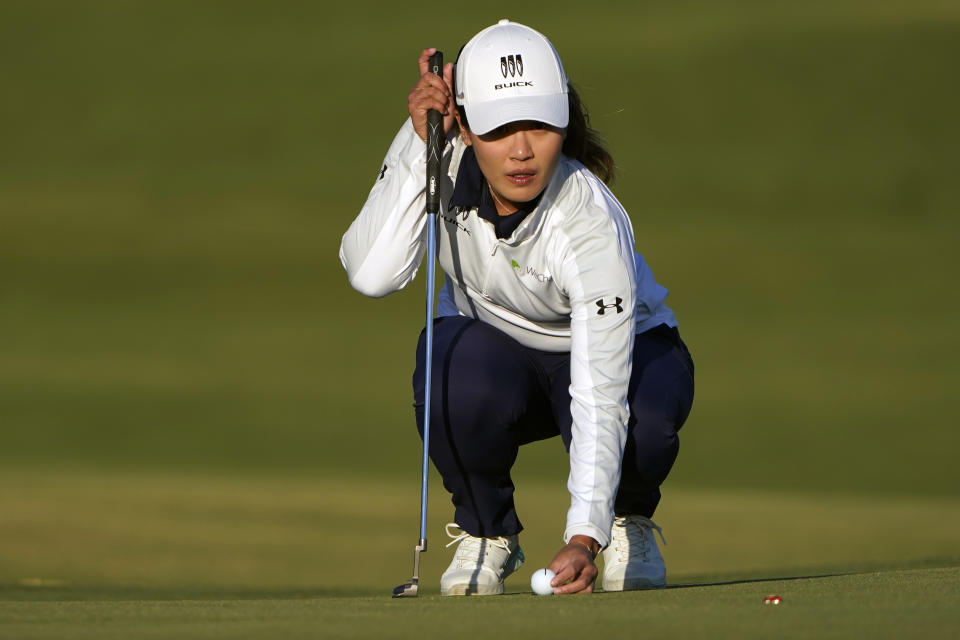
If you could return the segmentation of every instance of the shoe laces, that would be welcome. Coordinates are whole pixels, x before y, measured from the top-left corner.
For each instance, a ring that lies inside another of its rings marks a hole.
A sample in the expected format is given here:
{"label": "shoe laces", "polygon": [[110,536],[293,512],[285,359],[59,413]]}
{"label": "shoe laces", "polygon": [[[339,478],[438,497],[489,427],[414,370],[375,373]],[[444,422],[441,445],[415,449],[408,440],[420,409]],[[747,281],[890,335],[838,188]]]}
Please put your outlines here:
{"label": "shoe laces", "polygon": [[[478,564],[482,564],[492,547],[499,548],[508,554],[512,552],[509,541],[506,537],[486,538],[472,536],[455,523],[447,523],[445,527],[446,533],[452,539],[444,548],[449,548],[455,544],[460,543],[453,559],[458,563],[458,568]],[[459,533],[454,532],[459,529]],[[452,533],[451,528],[455,529]]]}
{"label": "shoe laces", "polygon": [[667,544],[660,527],[649,518],[638,515],[630,515],[616,518],[612,530],[612,543],[618,552],[620,562],[627,562],[629,557],[640,557],[646,562],[652,540],[655,545],[654,529],[659,535],[663,544]]}

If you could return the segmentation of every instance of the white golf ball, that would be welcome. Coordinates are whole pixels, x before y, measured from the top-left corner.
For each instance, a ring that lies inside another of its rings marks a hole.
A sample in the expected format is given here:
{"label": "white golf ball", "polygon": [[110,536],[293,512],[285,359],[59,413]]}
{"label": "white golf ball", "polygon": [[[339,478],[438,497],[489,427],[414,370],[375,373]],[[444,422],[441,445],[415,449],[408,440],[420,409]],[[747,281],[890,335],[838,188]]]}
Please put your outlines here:
{"label": "white golf ball", "polygon": [[538,595],[553,595],[554,591],[550,584],[551,580],[557,575],[552,571],[548,569],[542,569],[535,571],[531,578],[531,587],[534,593]]}

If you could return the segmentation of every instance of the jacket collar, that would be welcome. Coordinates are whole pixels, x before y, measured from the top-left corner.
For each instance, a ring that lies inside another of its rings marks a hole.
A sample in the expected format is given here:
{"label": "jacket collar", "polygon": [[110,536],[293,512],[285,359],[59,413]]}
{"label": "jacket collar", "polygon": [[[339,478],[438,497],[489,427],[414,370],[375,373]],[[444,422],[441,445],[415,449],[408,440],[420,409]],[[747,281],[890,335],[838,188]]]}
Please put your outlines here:
{"label": "jacket collar", "polygon": [[[550,182],[542,193],[539,201],[530,214],[526,216],[508,240],[510,245],[517,245],[537,234],[547,212],[554,207],[570,177],[582,167],[575,161],[562,155]],[[448,175],[454,184],[454,192],[449,202],[450,210],[464,215],[475,208],[479,208],[477,204],[459,205],[454,200],[460,201],[456,193],[461,171],[474,165],[478,174],[482,177],[472,148],[464,143],[460,134],[451,132],[450,141],[452,145],[451,160],[448,171]],[[470,177],[467,182],[476,188],[476,177]],[[469,162],[463,163],[468,155],[473,159]]]}
{"label": "jacket collar", "polygon": [[[509,216],[499,216],[488,186],[477,161],[473,147],[465,145],[459,154],[459,162],[455,172],[451,169],[450,174],[454,181],[454,188],[449,201],[449,209],[462,212],[476,209],[479,217],[493,223],[499,237],[508,238],[520,226],[530,213],[536,210],[549,186],[536,198],[520,207],[516,213]],[[463,144],[459,136],[457,141]]]}

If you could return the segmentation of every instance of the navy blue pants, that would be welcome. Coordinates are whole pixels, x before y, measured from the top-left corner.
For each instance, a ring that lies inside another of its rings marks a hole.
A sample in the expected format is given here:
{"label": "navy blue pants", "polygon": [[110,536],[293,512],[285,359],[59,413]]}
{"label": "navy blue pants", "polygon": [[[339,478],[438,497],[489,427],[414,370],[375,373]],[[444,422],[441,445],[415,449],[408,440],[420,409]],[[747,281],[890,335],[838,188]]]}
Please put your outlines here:
{"label": "navy blue pants", "polygon": [[[434,320],[434,337],[430,456],[455,504],[455,521],[469,534],[488,538],[519,533],[523,528],[514,507],[514,487],[510,474],[520,445],[560,435],[568,451],[571,437],[569,353],[553,353],[529,349],[501,331],[481,321],[463,317],[445,317]],[[679,449],[678,433],[692,406],[694,387],[692,358],[676,330],[663,325],[636,336],[628,396],[631,413],[620,484],[615,503],[615,514],[652,516],[660,499],[660,487],[674,463]],[[421,332],[413,381],[417,426],[422,438],[425,383],[425,332]]]}

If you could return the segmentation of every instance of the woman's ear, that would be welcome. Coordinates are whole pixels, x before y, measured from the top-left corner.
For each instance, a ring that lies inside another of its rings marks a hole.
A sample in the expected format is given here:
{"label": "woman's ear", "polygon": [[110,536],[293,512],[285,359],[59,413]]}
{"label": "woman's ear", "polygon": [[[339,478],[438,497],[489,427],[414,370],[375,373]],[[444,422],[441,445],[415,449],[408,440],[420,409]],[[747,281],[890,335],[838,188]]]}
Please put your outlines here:
{"label": "woman's ear", "polygon": [[465,122],[461,117],[460,110],[458,109],[454,109],[454,115],[458,126],[460,130],[461,137],[467,146],[472,146],[473,141],[472,139],[472,135]]}

